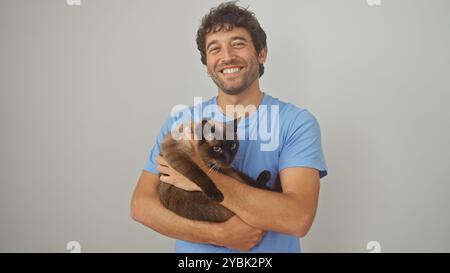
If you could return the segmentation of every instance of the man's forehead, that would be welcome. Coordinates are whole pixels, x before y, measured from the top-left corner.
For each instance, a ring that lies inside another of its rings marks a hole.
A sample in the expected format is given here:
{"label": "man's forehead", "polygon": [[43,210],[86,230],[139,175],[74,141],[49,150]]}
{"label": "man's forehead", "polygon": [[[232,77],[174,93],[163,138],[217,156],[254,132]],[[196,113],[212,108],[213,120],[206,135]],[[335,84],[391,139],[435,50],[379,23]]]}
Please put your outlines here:
{"label": "man's forehead", "polygon": [[[217,40],[219,41],[231,39],[237,37],[242,37],[249,41],[251,40],[251,37],[249,33],[245,28],[241,27],[236,27],[234,26],[232,30],[230,30],[225,26],[223,26],[220,30],[220,31],[215,32],[213,31],[209,32],[206,36],[206,43],[207,45],[210,41]],[[213,30],[216,28],[212,28]]]}

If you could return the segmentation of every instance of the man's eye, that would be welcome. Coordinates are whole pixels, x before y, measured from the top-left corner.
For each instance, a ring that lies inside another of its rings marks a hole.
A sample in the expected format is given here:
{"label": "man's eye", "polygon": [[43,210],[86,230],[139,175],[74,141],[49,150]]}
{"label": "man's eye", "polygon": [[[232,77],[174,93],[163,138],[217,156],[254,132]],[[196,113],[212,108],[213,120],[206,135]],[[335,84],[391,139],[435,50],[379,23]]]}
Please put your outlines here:
{"label": "man's eye", "polygon": [[209,50],[209,53],[213,54],[218,52],[219,49],[217,48],[213,48]]}
{"label": "man's eye", "polygon": [[232,46],[239,48],[243,47],[244,45],[244,43],[240,42],[238,43],[236,43]]}

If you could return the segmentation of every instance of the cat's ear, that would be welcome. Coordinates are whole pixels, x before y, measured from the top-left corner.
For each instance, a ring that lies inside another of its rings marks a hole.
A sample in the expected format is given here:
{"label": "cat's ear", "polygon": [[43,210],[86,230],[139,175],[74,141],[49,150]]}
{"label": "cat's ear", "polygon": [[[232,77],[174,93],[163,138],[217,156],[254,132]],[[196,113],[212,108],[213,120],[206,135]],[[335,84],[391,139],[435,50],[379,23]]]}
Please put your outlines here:
{"label": "cat's ear", "polygon": [[213,135],[215,131],[215,125],[212,121],[211,119],[205,119],[197,126],[196,131],[196,135],[197,135],[199,140],[206,140],[204,139],[211,140],[213,137]]}
{"label": "cat's ear", "polygon": [[192,125],[187,123],[188,122],[182,122],[177,129],[172,129],[171,133],[172,137],[176,140],[188,140],[193,139],[193,135],[194,131]]}
{"label": "cat's ear", "polygon": [[212,119],[208,119],[203,122],[203,138],[206,140],[210,141],[214,139],[220,139],[220,136],[216,136],[216,122],[213,120]]}
{"label": "cat's ear", "polygon": [[203,119],[201,125],[202,123],[202,128],[204,128],[204,127],[209,121],[209,119]]}
{"label": "cat's ear", "polygon": [[209,121],[207,120],[202,120],[201,122],[197,123],[193,126],[194,132],[193,131],[194,139],[196,140],[200,140],[200,141],[204,140],[203,133],[204,129],[203,131],[205,124]]}

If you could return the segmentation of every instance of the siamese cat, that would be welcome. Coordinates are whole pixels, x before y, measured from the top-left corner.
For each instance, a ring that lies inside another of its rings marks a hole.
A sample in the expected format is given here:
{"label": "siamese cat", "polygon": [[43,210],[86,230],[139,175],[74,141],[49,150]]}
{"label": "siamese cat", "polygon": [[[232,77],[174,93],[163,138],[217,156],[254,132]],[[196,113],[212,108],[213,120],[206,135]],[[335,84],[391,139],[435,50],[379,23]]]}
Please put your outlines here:
{"label": "siamese cat", "polygon": [[[186,191],[161,181],[159,187],[160,198],[164,206],[170,210],[183,217],[195,220],[215,222],[224,222],[234,215],[234,213],[219,203],[224,199],[223,195],[213,182],[197,165],[191,158],[194,151],[192,145],[197,145],[197,150],[201,158],[212,171],[217,171],[223,174],[254,187],[270,190],[266,184],[269,180],[271,175],[269,171],[265,170],[260,173],[256,180],[237,170],[231,166],[239,147],[239,143],[237,139],[237,127],[238,119],[227,123],[218,122],[210,120],[204,120],[201,122],[181,125],[178,132],[184,135],[184,139],[175,139],[170,133],[166,136],[161,145],[161,154],[171,167],[199,186],[202,191]],[[281,186],[278,176],[275,191],[281,192]],[[226,139],[227,131],[233,133],[233,139]],[[195,139],[191,144],[190,138]],[[195,133],[198,138],[193,138]]]}

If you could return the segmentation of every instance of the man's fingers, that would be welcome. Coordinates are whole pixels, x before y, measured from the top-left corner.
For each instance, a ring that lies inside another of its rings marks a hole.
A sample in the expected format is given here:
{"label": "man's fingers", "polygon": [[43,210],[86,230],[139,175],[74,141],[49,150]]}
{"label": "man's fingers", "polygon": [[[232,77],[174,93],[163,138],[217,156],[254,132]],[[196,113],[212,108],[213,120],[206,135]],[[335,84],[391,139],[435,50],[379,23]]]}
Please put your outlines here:
{"label": "man's fingers", "polygon": [[167,183],[171,183],[171,181],[170,176],[165,175],[161,175],[160,177],[160,181]]}
{"label": "man's fingers", "polygon": [[157,171],[163,174],[165,174],[170,175],[171,173],[171,171],[169,167],[161,165],[158,165],[156,168]]}
{"label": "man's fingers", "polygon": [[162,156],[158,155],[156,159],[156,161],[159,165],[163,165],[167,166],[169,165],[168,163]]}
{"label": "man's fingers", "polygon": [[160,181],[170,184],[174,186],[178,186],[176,184],[176,181],[174,181],[172,176],[165,175],[161,175],[160,177]]}

